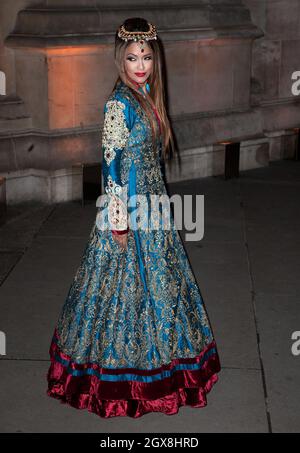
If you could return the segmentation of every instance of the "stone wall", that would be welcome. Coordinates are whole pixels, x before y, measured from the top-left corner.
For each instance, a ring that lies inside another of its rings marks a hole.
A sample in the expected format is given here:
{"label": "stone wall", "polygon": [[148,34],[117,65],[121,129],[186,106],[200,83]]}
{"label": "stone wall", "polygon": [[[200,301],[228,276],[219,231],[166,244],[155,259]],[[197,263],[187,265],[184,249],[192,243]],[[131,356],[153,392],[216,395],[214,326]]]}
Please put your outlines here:
{"label": "stone wall", "polygon": [[0,97],[0,175],[6,178],[7,203],[31,199],[49,202],[81,198],[81,163],[101,161],[101,136],[104,102],[111,90],[117,75],[113,59],[114,35],[116,28],[128,16],[142,16],[155,23],[164,46],[167,74],[167,88],[169,113],[181,158],[167,166],[166,174],[168,182],[224,174],[224,141],[241,141],[240,170],[269,164],[271,160],[287,157],[294,152],[297,128],[299,124],[299,98],[291,93],[292,73],[299,69],[299,33],[300,3],[296,0],[189,0],[188,5],[184,1],[148,0],[43,0],[37,1],[21,0],[0,2],[0,69],[6,77],[6,94]]}

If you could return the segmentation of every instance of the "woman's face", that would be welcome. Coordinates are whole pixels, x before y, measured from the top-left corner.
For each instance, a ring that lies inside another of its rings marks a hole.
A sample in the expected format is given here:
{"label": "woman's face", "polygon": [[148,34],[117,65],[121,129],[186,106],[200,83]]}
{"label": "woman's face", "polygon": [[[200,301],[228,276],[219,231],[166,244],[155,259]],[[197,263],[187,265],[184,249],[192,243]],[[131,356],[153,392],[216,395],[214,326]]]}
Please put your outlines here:
{"label": "woman's face", "polygon": [[150,46],[145,42],[144,48],[144,52],[141,52],[140,46],[137,42],[133,42],[126,47],[125,54],[125,70],[128,76],[135,81],[140,84],[144,84],[152,72],[153,68],[153,52]]}

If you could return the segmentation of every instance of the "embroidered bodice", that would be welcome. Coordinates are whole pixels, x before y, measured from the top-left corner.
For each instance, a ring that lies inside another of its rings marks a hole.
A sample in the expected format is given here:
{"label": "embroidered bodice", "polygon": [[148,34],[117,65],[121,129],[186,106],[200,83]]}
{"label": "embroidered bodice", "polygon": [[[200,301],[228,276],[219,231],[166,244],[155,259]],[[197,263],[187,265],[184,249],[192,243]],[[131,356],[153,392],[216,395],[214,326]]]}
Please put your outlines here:
{"label": "embroidered bodice", "polygon": [[[127,232],[128,228],[128,218],[127,201],[132,195],[141,194],[148,196],[152,194],[167,194],[161,170],[161,160],[162,140],[161,133],[153,148],[151,126],[147,116],[127,85],[120,81],[106,102],[104,108],[104,122],[102,138],[103,172],[105,194],[110,194],[109,211],[109,217],[113,231]],[[160,127],[158,115],[154,108],[153,113]],[[149,93],[150,87],[147,82],[146,87]]]}

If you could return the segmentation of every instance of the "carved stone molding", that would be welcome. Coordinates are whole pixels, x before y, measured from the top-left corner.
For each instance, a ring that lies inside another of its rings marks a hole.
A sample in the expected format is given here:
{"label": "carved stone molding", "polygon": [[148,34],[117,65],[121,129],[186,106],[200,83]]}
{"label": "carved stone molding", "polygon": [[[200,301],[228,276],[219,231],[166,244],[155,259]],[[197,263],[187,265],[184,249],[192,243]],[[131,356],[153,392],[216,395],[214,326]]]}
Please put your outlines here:
{"label": "carved stone molding", "polygon": [[88,45],[114,42],[114,37],[117,27],[128,17],[143,17],[155,23],[162,41],[176,40],[183,41],[225,37],[232,38],[256,38],[263,35],[262,31],[252,23],[250,12],[241,0],[190,0],[186,2],[176,0],[171,2],[165,0],[139,1],[134,0],[128,1],[99,1],[89,2],[79,1],[75,2],[59,1],[41,2],[40,6],[29,7],[19,11],[15,27],[5,40],[5,45],[12,47],[40,47],[44,48],[77,45]]}

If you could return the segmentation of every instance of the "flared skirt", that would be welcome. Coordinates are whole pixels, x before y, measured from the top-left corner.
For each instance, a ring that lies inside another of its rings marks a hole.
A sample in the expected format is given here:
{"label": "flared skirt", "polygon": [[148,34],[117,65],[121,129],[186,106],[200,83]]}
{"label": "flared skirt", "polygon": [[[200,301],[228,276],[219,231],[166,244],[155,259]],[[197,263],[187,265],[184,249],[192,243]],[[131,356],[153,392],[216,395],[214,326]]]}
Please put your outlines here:
{"label": "flared skirt", "polygon": [[53,333],[49,351],[51,362],[47,375],[48,386],[47,395],[79,409],[85,409],[105,418],[117,416],[139,417],[150,412],[162,412],[168,415],[176,414],[181,406],[204,407],[207,403],[206,395],[217,381],[221,367],[216,344],[201,294],[180,237],[172,219],[170,230],[129,231],[127,247],[124,251],[114,240],[110,230],[99,230],[95,222]]}

